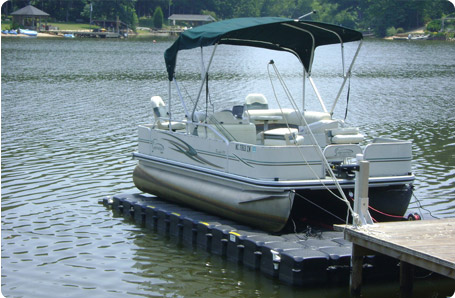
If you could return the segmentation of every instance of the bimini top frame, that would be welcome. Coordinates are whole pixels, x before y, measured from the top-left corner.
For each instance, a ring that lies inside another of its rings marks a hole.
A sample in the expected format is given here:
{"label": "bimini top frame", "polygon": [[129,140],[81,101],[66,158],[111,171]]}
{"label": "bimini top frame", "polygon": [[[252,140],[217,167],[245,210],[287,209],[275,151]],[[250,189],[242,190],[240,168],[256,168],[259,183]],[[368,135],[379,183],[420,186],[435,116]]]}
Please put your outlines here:
{"label": "bimini top frame", "polygon": [[[320,45],[341,44],[343,71],[344,80],[339,95],[345,83],[358,52],[354,57],[349,70],[345,73],[343,44],[346,42],[361,41],[363,37],[361,32],[340,26],[317,22],[275,17],[264,17],[262,18],[240,18],[221,21],[196,27],[182,33],[172,46],[166,50],[164,55],[169,81],[174,81],[177,55],[180,50],[190,49],[222,44],[249,46],[289,52],[295,55],[301,61],[313,87],[325,112],[328,112],[311,78],[311,70],[315,49]],[[201,91],[213,56],[214,51],[202,77]],[[198,93],[197,102],[201,92]],[[337,95],[335,102],[339,99]]]}
{"label": "bimini top frame", "polygon": [[357,31],[340,26],[330,24],[308,21],[301,21],[287,18],[269,17],[261,18],[240,18],[221,21],[200,26],[194,28],[183,32],[171,47],[167,49],[164,55],[169,80],[172,81],[174,76],[177,54],[180,50],[190,49],[209,46],[217,44],[224,44],[250,46],[290,52],[296,55],[303,64],[307,72],[311,72],[311,67],[314,49],[320,45],[336,44],[354,41],[358,41],[363,38],[362,33]]}

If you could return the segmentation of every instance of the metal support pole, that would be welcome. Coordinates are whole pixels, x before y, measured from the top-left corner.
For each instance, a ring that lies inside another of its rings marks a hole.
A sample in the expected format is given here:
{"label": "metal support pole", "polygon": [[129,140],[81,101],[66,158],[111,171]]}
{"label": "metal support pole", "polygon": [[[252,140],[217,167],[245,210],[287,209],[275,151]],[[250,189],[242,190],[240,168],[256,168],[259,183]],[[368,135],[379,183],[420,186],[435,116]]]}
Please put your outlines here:
{"label": "metal support pole", "polygon": [[305,110],[305,93],[306,91],[305,89],[306,85],[305,87],[306,79],[306,70],[304,66],[303,68],[303,87],[302,104],[302,110],[304,114]]}
{"label": "metal support pole", "polygon": [[359,217],[359,222],[353,221],[354,226],[369,224],[374,224],[368,210],[369,202],[368,194],[369,180],[369,162],[363,159],[363,154],[357,154],[357,159],[359,166],[359,170],[356,174],[355,180],[354,203],[354,211]]}
{"label": "metal support pole", "polygon": [[209,60],[207,68],[205,69],[203,79],[202,77],[201,83],[196,100],[194,104],[194,107],[192,112],[191,119],[194,119],[194,115],[197,108],[197,105],[203,89],[205,81],[206,80],[208,75],[208,71],[211,65],[215,52],[217,48],[218,44],[215,44],[213,51]]}
{"label": "metal support pole", "polygon": [[172,131],[171,124],[172,120],[171,103],[172,105],[171,96],[171,91],[172,83],[173,82],[169,81],[168,89],[169,95],[168,109],[169,123],[169,131]]}
{"label": "metal support pole", "polygon": [[359,45],[353,58],[350,65],[348,70],[345,75],[344,70],[344,65],[343,68],[343,81],[330,111],[330,114],[333,114],[335,107],[340,97],[348,78],[351,74],[352,69],[359,52],[362,45],[362,41],[360,41]]}
{"label": "metal support pole", "polygon": [[322,110],[326,113],[328,112],[326,108],[323,100],[313,80],[311,76],[309,74],[308,76],[309,82],[310,82],[320,103],[322,108],[324,109]]}

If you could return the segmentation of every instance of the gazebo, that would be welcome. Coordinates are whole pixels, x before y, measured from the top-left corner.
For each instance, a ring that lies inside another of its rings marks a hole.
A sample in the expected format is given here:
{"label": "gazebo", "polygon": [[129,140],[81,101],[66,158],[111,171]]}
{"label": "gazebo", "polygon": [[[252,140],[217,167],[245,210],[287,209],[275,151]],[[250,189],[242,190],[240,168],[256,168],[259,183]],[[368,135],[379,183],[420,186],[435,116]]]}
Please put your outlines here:
{"label": "gazebo", "polygon": [[49,14],[31,5],[28,5],[10,14],[13,16],[13,23],[18,23],[21,27],[29,29],[33,29],[35,30],[41,28],[41,17],[49,17]]}

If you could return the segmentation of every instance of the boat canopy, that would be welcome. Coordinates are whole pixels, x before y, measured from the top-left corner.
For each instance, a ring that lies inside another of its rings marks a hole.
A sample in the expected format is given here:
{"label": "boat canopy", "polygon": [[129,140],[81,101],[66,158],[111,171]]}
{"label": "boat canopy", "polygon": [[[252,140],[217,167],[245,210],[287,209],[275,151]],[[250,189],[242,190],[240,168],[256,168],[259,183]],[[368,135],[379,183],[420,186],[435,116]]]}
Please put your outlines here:
{"label": "boat canopy", "polygon": [[276,17],[260,17],[256,18],[240,18],[232,19],[206,24],[183,32],[175,42],[165,52],[164,56],[169,80],[173,81],[178,51],[182,50],[221,44],[250,46],[270,49],[290,52],[297,56],[303,64],[307,72],[311,69],[313,54],[316,47],[323,45],[335,44],[361,40],[362,38],[362,33],[348,28],[331,24],[309,21],[301,21],[292,19]]}

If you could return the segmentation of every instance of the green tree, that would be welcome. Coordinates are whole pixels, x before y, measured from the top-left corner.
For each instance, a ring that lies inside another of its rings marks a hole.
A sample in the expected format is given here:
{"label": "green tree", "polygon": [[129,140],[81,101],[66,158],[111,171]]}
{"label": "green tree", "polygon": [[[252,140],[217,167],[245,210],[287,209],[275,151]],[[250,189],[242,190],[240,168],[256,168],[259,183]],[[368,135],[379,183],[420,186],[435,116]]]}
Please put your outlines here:
{"label": "green tree", "polygon": [[234,16],[235,7],[236,8],[240,2],[237,0],[228,1],[222,0],[213,0],[213,4],[216,9],[212,10],[222,19],[226,19],[231,18]]}
{"label": "green tree", "polygon": [[338,4],[334,4],[324,1],[318,0],[314,0],[312,3],[312,8],[318,12],[313,16],[313,19],[317,20],[317,21],[329,23],[334,23],[334,16],[335,16],[337,12]]}
{"label": "green tree", "polygon": [[269,16],[292,17],[297,17],[303,14],[307,12],[303,12],[302,14],[298,15],[301,12],[296,12],[296,2],[298,1],[290,0],[264,0],[263,4],[262,5],[261,15],[264,16]]}
{"label": "green tree", "polygon": [[164,17],[162,9],[158,6],[155,10],[155,11],[153,15],[153,19],[154,27],[159,29],[163,27],[163,23]]}
{"label": "green tree", "polygon": [[207,10],[202,10],[201,13],[203,15],[209,15],[213,17],[214,19],[218,19],[215,12]]}
{"label": "green tree", "polygon": [[256,17],[260,16],[261,11],[262,1],[241,0],[240,0],[236,6],[234,10],[234,17]]}
{"label": "green tree", "polygon": [[88,22],[90,14],[90,2],[93,8],[92,15],[93,20],[116,20],[117,16],[124,22],[135,28],[138,23],[138,15],[149,17],[159,9],[163,15],[161,23],[157,27],[162,27],[164,16],[174,13],[183,14],[200,14],[209,12],[221,19],[227,19],[235,17],[278,16],[296,18],[313,10],[317,10],[317,14],[311,16],[306,19],[338,24],[357,29],[366,30],[370,27],[377,34],[382,36],[386,34],[386,30],[391,27],[409,29],[425,25],[432,20],[436,20],[453,13],[454,9],[451,3],[445,0],[435,1],[408,0],[404,1],[390,0],[255,0],[117,0],[13,0],[5,3],[2,7],[4,13],[9,13],[30,4],[48,13],[58,21],[74,21],[83,17]]}
{"label": "green tree", "polygon": [[85,2],[85,6],[80,13],[85,19],[89,19],[90,15],[90,3],[92,6],[92,20],[104,20],[115,21],[118,16],[121,21],[127,24],[134,30],[138,24],[138,20],[135,8],[135,1],[133,0],[82,0]]}
{"label": "green tree", "polygon": [[[295,18],[299,18],[299,17],[308,13],[314,10],[313,6],[311,1],[305,0],[297,0],[296,2],[296,6],[294,12],[291,17]],[[305,18],[305,19],[309,20],[314,19],[314,17],[316,16],[312,15]]]}

